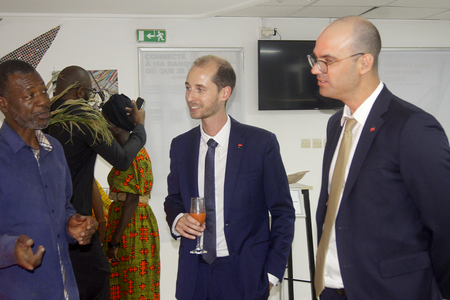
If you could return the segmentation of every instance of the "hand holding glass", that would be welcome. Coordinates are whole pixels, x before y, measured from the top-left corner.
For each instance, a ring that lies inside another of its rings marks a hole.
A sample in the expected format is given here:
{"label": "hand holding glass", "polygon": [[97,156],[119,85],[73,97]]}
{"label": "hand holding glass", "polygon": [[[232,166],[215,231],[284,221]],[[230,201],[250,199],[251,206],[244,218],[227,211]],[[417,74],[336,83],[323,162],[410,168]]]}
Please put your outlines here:
{"label": "hand holding glass", "polygon": [[[202,225],[205,221],[206,217],[205,200],[203,197],[192,197],[191,200],[190,215]],[[189,252],[192,254],[203,254],[207,252],[207,251],[202,249],[201,242],[201,237],[203,236],[197,236],[197,245],[195,249]]]}

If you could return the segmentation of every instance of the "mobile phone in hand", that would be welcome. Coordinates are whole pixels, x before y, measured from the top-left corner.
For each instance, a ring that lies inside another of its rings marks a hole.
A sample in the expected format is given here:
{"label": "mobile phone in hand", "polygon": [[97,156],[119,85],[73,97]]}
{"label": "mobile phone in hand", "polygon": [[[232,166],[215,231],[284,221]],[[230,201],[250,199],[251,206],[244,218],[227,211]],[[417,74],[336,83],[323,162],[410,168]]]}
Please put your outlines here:
{"label": "mobile phone in hand", "polygon": [[136,101],[136,104],[139,111],[143,106],[145,102],[145,100],[143,98],[139,97],[138,97]]}
{"label": "mobile phone in hand", "polygon": [[[145,100],[143,98],[139,97],[138,97],[136,101],[136,105],[138,110],[142,109],[145,103]],[[130,121],[134,123],[135,121],[134,122],[134,117],[133,112],[130,112],[129,116],[128,117]]]}

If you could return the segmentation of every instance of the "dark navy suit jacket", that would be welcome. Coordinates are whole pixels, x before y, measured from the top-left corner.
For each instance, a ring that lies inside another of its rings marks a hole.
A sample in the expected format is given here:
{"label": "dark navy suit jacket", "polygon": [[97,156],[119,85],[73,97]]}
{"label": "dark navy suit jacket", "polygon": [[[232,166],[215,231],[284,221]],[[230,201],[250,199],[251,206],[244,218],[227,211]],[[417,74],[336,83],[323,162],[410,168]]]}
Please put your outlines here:
{"label": "dark navy suit jacket", "polygon": [[[341,273],[348,299],[393,300],[397,299],[420,300],[436,300],[450,297],[450,150],[447,138],[443,129],[434,117],[420,109],[396,97],[385,86],[374,104],[365,124],[351,164],[341,203],[336,220],[336,241]],[[330,118],[327,131],[327,143],[324,154],[322,187],[316,216],[319,240],[321,235],[326,209],[330,165],[342,129],[340,122],[342,110]]]}
{"label": "dark navy suit jacket", "polygon": [[[235,277],[243,298],[247,300],[258,299],[267,299],[269,294],[268,272],[282,280],[293,237],[295,214],[291,198],[286,174],[275,135],[267,131],[240,123],[231,118],[231,126],[226,167],[224,194],[224,213],[225,235]],[[198,196],[198,159],[201,134],[199,126],[177,137],[172,141],[170,153],[171,162],[168,180],[168,195],[164,204],[168,223],[171,228],[174,220],[179,213],[189,212],[190,204],[190,197]],[[195,240],[180,238],[179,258],[176,299],[192,299],[196,282],[199,257],[188,252],[195,248]],[[271,215],[271,229],[269,222],[269,210]]]}

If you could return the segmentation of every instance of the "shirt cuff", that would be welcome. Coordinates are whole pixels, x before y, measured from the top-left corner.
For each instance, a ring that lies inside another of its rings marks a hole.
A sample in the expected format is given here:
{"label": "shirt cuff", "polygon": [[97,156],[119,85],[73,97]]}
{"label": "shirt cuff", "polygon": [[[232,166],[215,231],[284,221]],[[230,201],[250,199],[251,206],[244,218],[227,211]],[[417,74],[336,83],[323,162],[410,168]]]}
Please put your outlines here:
{"label": "shirt cuff", "polygon": [[15,257],[15,245],[17,240],[19,236],[11,236],[4,234],[6,235],[0,236],[0,268],[2,268],[17,264]]}
{"label": "shirt cuff", "polygon": [[273,275],[269,273],[267,273],[269,281],[269,282],[273,284],[273,286],[277,286],[279,281],[279,279]]}
{"label": "shirt cuff", "polygon": [[184,213],[180,213],[174,220],[173,224],[172,225],[172,234],[178,237],[181,236],[176,229],[176,225],[178,221],[182,216],[183,218]]}

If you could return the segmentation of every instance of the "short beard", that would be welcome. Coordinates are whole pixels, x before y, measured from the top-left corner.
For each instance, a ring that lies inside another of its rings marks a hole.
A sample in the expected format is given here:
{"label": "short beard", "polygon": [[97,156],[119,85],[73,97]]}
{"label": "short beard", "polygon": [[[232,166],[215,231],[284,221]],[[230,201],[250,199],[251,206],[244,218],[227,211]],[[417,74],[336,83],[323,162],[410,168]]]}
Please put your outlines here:
{"label": "short beard", "polygon": [[[23,116],[19,111],[12,107],[11,106],[11,110],[13,117],[13,119],[20,127],[25,128],[37,130],[41,130],[47,127],[49,123],[50,119],[49,117],[47,121],[38,122],[38,121],[35,116],[39,114],[39,113],[31,115],[31,117]],[[34,116],[35,118],[32,117]]]}

